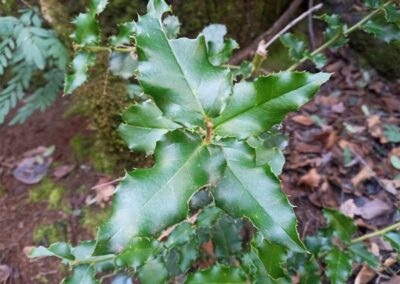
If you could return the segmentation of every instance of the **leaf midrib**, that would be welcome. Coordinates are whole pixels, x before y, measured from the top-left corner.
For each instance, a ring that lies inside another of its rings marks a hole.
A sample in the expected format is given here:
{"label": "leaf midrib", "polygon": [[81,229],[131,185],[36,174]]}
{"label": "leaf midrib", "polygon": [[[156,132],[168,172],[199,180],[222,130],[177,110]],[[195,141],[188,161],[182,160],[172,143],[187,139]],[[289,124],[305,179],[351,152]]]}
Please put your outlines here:
{"label": "leaf midrib", "polygon": [[168,180],[161,188],[152,195],[150,197],[143,205],[141,208],[141,211],[144,211],[146,207],[156,196],[162,192],[165,188],[186,166],[193,158],[197,156],[197,154],[201,152],[201,149],[202,151],[204,147],[203,145],[199,145],[192,153],[188,158]]}
{"label": "leaf midrib", "polygon": [[[272,101],[278,98],[288,94],[299,89],[301,89],[313,83],[312,81],[311,81],[306,84],[300,87],[301,88],[296,88],[288,92],[286,92],[283,94],[269,99],[260,103],[253,105],[252,106],[242,110],[239,112],[223,120],[219,123],[216,124],[215,130],[216,130],[221,126],[230,120],[231,120],[249,111]],[[270,92],[274,92],[276,88],[275,88]],[[255,83],[254,81],[253,84]]]}
{"label": "leaf midrib", "polygon": [[200,102],[194,91],[194,90],[191,85],[187,79],[187,77],[182,67],[179,62],[175,53],[170,43],[170,41],[167,36],[162,27],[162,24],[160,20],[156,21],[158,22],[160,29],[167,43],[174,60],[179,68],[180,72],[181,72],[185,82],[189,88],[191,92],[192,97],[193,96],[201,111],[201,113],[205,118],[206,116],[206,114],[201,103]]}
{"label": "leaf midrib", "polygon": [[223,150],[225,158],[225,159],[227,163],[228,167],[234,176],[237,181],[242,185],[242,187],[246,189],[246,190],[257,204],[262,208],[266,215],[270,216],[269,217],[273,222],[273,223],[278,225],[290,238],[297,246],[299,246],[292,238],[285,228],[284,228],[275,222],[271,216],[271,215],[267,213],[267,212],[264,208],[258,201],[255,197],[250,190],[247,189],[247,188],[242,181],[236,174],[235,172],[230,165],[230,163],[226,156],[224,151]]}

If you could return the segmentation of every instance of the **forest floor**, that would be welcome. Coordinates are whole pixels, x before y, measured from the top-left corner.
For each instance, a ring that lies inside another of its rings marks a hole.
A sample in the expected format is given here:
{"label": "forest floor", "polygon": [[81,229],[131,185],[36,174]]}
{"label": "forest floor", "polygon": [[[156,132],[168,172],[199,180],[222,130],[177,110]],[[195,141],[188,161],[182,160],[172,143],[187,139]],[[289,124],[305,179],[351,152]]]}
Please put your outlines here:
{"label": "forest floor", "polygon": [[[396,211],[399,206],[400,166],[394,157],[400,157],[400,122],[400,84],[387,81],[371,71],[362,70],[352,62],[337,56],[324,70],[334,74],[330,82],[325,85],[315,100],[287,119],[284,124],[284,130],[289,138],[289,145],[285,151],[287,162],[282,178],[284,191],[289,194],[299,220],[299,230],[302,237],[313,234],[324,225],[322,207],[338,208],[356,220],[360,234],[393,223],[398,217]],[[58,283],[67,272],[58,262],[52,259],[29,260],[26,255],[32,246],[47,245],[52,242],[70,240],[74,245],[80,241],[93,238],[96,226],[109,212],[111,194],[114,189],[113,184],[94,189],[95,184],[102,184],[118,177],[109,177],[95,171],[90,162],[76,148],[77,137],[84,143],[92,134],[87,121],[79,116],[65,118],[62,114],[66,112],[70,103],[69,99],[60,99],[56,104],[45,112],[36,114],[26,124],[10,127],[0,126],[0,277],[9,277],[10,283]],[[33,185],[24,184],[33,177],[20,175],[15,169],[33,160],[48,170],[40,183]],[[16,176],[25,179],[25,183],[17,180]]]}

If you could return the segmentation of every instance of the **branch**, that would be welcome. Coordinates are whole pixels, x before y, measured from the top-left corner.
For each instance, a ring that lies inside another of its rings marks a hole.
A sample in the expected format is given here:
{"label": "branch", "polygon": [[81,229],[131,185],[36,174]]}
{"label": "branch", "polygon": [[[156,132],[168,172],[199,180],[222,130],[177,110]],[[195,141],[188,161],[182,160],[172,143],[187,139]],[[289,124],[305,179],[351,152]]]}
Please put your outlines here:
{"label": "branch", "polygon": [[400,222],[398,223],[397,223],[382,229],[362,236],[352,240],[351,243],[355,243],[363,241],[377,236],[383,235],[387,233],[400,228]]}
{"label": "branch", "polygon": [[270,46],[278,39],[289,30],[296,25],[305,18],[312,14],[314,12],[322,8],[323,6],[323,4],[319,4],[311,8],[307,11],[303,13],[292,21],[287,25],[279,32],[272,37],[266,44],[266,48],[268,48]]}
{"label": "branch", "polygon": [[313,7],[312,7],[307,11],[303,13],[292,21],[284,28],[279,32],[272,37],[266,44],[264,40],[260,41],[258,45],[257,50],[253,58],[252,65],[253,67],[251,72],[252,76],[256,76],[258,74],[260,67],[261,69],[262,64],[267,57],[268,53],[268,48],[277,40],[284,34],[289,30],[296,25],[305,18],[312,14],[313,12],[318,10],[322,8],[324,6],[321,4],[319,4]]}
{"label": "branch", "polygon": [[240,51],[231,59],[229,63],[233,65],[237,65],[245,59],[252,57],[255,53],[260,42],[263,40],[266,42],[275,34],[279,32],[284,25],[285,27],[300,6],[304,0],[294,0],[290,5],[286,11],[281,16],[273,25],[270,29],[265,32],[258,37],[247,47]]}
{"label": "branch", "polygon": [[311,57],[313,57],[328,48],[336,42],[342,36],[346,37],[351,33],[356,30],[362,27],[363,23],[364,24],[373,17],[383,11],[388,6],[394,2],[394,0],[390,0],[383,5],[377,9],[373,11],[358,22],[346,30],[341,34],[339,33],[331,39],[310,54],[310,56],[306,56],[304,57],[296,63],[287,69],[287,71],[292,71],[296,70],[299,66],[300,65],[306,61]]}

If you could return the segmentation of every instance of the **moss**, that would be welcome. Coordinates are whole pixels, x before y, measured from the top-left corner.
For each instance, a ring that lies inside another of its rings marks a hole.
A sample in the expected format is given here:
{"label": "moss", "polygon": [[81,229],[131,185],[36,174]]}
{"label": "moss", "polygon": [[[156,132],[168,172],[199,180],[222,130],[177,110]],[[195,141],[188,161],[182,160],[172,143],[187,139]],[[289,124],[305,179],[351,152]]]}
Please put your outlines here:
{"label": "moss", "polygon": [[90,151],[92,144],[93,146],[93,142],[90,137],[88,137],[81,135],[77,135],[73,137],[72,137],[69,143],[69,144],[76,159],[80,162],[81,162],[88,158],[90,155],[91,149]]}
{"label": "moss", "polygon": [[104,208],[100,209],[88,208],[83,209],[83,216],[81,222],[82,227],[90,232],[94,235],[96,234],[97,230],[97,228],[107,220],[111,215],[112,208],[111,209],[111,206]]}
{"label": "moss", "polygon": [[68,233],[67,226],[66,222],[61,221],[50,224],[46,224],[37,226],[34,228],[32,238],[35,244],[40,245],[49,245],[56,242],[60,242],[67,241],[68,239]]}
{"label": "moss", "polygon": [[[107,69],[108,65],[107,56],[100,54],[98,60],[98,64],[95,69],[91,71],[90,80],[76,92],[74,104],[78,104],[77,109],[85,109],[85,115],[89,119],[91,128],[96,131],[89,148],[85,144],[83,138],[74,142],[80,142],[76,143],[74,152],[84,154],[89,156],[96,170],[106,173],[112,174],[134,166],[132,161],[137,160],[138,155],[130,152],[116,130],[119,125],[122,121],[121,116],[122,111],[133,102],[128,96],[127,91],[127,82],[123,80],[107,74]],[[86,149],[90,149],[89,153],[80,150],[84,150],[78,145],[82,145]]]}
{"label": "moss", "polygon": [[0,1],[0,16],[5,15],[9,15],[15,8],[15,0],[6,0],[4,1]]}
{"label": "moss", "polygon": [[32,188],[29,192],[28,201],[31,202],[48,202],[48,209],[60,209],[67,212],[70,211],[68,207],[63,201],[65,194],[65,188],[62,186],[57,184],[49,178],[45,178],[40,184]]}

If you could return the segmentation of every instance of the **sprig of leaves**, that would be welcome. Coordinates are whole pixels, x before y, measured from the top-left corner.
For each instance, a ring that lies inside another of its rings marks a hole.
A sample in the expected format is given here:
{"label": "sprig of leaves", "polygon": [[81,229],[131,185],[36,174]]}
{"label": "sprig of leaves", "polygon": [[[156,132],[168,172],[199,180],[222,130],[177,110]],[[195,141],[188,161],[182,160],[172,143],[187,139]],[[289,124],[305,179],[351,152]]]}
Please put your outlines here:
{"label": "sprig of leaves", "polygon": [[[43,28],[40,15],[37,9],[20,10],[21,15],[19,18],[11,17],[0,17],[0,75],[4,76],[4,88],[0,89],[0,124],[4,123],[6,117],[12,109],[16,107],[18,103],[25,98],[23,107],[19,109],[17,114],[10,122],[11,125],[24,122],[31,114],[38,110],[42,111],[52,103],[60,93],[62,88],[63,82],[59,79],[60,75],[64,73],[68,59],[68,53],[62,43],[58,40],[53,31]],[[33,86],[37,89],[31,95],[27,96],[27,92],[31,91],[31,83],[32,75],[38,71],[42,72],[46,82],[46,86]],[[4,72],[9,69],[11,72]]]}
{"label": "sprig of leaves", "polygon": [[[123,116],[125,122],[118,130],[131,149],[155,155],[155,165],[149,169],[137,169],[127,173],[117,190],[114,198],[112,216],[100,229],[90,257],[84,261],[76,257],[68,262],[82,270],[82,264],[103,263],[103,257],[112,256],[114,266],[120,263],[134,268],[142,283],[162,283],[165,279],[187,271],[198,256],[197,237],[204,241],[213,240],[216,246],[216,257],[221,261],[231,254],[241,258],[242,243],[238,232],[245,217],[259,230],[262,244],[266,242],[298,252],[304,252],[304,246],[297,233],[294,211],[286,196],[282,193],[279,180],[276,175],[282,168],[282,155],[277,148],[268,148],[269,134],[264,135],[282,121],[287,113],[296,110],[311,99],[330,75],[322,73],[316,74],[284,72],[260,77],[253,81],[234,82],[231,70],[223,66],[235,46],[233,41],[223,39],[226,31],[219,26],[210,27],[195,39],[177,38],[177,21],[173,18],[163,17],[171,8],[162,0],[149,0],[147,15],[141,16],[134,26],[122,26],[120,32],[112,41],[125,44],[129,42],[120,35],[128,36],[130,44],[133,30],[138,58],[136,77],[146,98],[128,109]],[[87,69],[94,51],[91,45],[99,43],[98,25],[95,17],[102,9],[93,10],[96,5],[90,5],[88,12],[75,21],[78,27],[74,37],[81,50],[81,59],[73,61],[73,73],[70,86],[77,87],[86,79]],[[167,250],[154,242],[164,229],[185,220],[188,216],[190,200],[200,190],[205,188],[213,197],[217,216],[224,210],[231,217],[214,217],[205,210],[197,218],[210,225],[196,224],[212,234],[205,235],[186,222],[180,224],[163,245]],[[242,273],[239,267],[226,269],[218,266],[206,271],[199,272],[188,278],[189,283],[195,283],[201,279],[216,279],[225,274],[232,279],[246,279],[254,276],[269,275],[270,269],[262,263],[274,263],[258,255],[255,245],[250,262],[254,262],[255,270],[248,276]],[[271,278],[279,276],[275,266]],[[137,259],[144,252],[146,259]],[[231,229],[234,236],[226,235]],[[179,251],[186,247],[185,254]]]}

